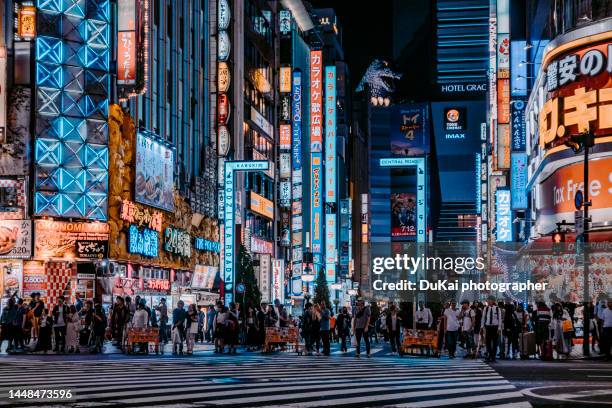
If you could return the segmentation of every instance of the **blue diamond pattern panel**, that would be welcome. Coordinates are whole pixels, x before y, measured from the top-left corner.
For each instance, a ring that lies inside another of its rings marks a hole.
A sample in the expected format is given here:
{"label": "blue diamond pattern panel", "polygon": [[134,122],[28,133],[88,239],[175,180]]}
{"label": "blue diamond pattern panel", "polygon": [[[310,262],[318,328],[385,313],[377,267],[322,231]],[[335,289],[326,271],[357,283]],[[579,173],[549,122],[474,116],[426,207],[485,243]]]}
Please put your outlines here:
{"label": "blue diamond pattern panel", "polygon": [[108,110],[110,86],[109,62],[110,58],[110,0],[36,0],[38,35],[36,42],[36,115],[35,168],[36,172],[34,206],[36,215],[102,220],[107,219],[108,169]]}

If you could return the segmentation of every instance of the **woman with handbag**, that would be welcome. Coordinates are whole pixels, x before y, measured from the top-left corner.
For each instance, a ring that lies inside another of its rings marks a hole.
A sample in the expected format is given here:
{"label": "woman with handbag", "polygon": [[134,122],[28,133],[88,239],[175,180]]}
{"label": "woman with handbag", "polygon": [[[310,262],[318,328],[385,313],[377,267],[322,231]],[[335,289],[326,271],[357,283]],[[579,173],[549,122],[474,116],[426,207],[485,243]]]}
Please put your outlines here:
{"label": "woman with handbag", "polygon": [[195,304],[190,304],[188,308],[186,322],[186,330],[187,334],[186,338],[187,352],[188,355],[192,355],[196,336],[198,332],[198,313]]}
{"label": "woman with handbag", "polygon": [[553,316],[551,324],[554,332],[554,345],[558,358],[564,355],[567,359],[571,350],[571,340],[573,336],[574,328],[568,311],[562,307],[561,303],[556,303],[553,308]]}

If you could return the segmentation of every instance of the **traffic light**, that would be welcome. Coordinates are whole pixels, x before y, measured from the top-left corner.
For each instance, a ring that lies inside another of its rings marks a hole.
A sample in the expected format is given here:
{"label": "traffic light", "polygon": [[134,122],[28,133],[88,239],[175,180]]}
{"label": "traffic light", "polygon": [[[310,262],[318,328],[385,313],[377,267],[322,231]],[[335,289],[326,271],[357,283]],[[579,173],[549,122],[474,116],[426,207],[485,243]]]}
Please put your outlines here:
{"label": "traffic light", "polygon": [[553,254],[558,255],[563,253],[563,245],[565,242],[565,232],[559,231],[558,231],[553,234],[552,239],[552,250]]}
{"label": "traffic light", "polygon": [[576,153],[582,151],[585,147],[590,148],[594,146],[594,134],[590,132],[573,135],[564,141],[564,144],[572,149]]}

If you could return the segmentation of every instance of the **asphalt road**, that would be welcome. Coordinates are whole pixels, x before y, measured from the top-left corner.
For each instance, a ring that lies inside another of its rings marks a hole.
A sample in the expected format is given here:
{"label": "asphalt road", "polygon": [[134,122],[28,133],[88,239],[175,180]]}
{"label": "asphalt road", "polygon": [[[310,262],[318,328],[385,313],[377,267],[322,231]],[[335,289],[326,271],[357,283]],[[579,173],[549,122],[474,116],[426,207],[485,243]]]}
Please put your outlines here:
{"label": "asphalt road", "polygon": [[500,374],[518,388],[534,407],[575,407],[612,406],[612,362],[580,360],[572,360],[545,362],[534,360],[524,361],[515,360],[511,361],[499,361],[491,366]]}
{"label": "asphalt road", "polygon": [[[0,406],[70,406],[74,407],[109,406],[213,406],[250,407],[254,406],[315,407],[329,406],[364,407],[374,406],[395,407],[441,406],[574,407],[612,406],[612,362],[577,360],[545,362],[537,360],[501,360],[490,365],[478,360],[417,357],[400,358],[391,355],[387,344],[374,344],[371,358],[355,358],[354,348],[343,354],[334,344],[331,356],[298,356],[294,353],[276,353],[268,354],[240,352],[235,356],[213,354],[211,345],[198,345],[194,356],[153,355],[147,356],[128,356],[114,352],[100,355],[78,354],[50,355],[0,355]],[[75,395],[71,400],[62,401],[9,399],[9,390],[29,388],[72,389]]]}

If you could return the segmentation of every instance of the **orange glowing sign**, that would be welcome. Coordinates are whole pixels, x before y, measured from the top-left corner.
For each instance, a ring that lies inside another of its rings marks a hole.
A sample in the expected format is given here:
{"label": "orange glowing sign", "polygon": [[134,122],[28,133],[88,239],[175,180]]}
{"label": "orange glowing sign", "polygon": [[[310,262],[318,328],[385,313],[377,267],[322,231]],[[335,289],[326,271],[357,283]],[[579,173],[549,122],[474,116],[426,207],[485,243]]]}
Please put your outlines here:
{"label": "orange glowing sign", "polygon": [[36,7],[32,6],[20,6],[18,14],[18,35],[25,39],[33,39],[36,35]]}

